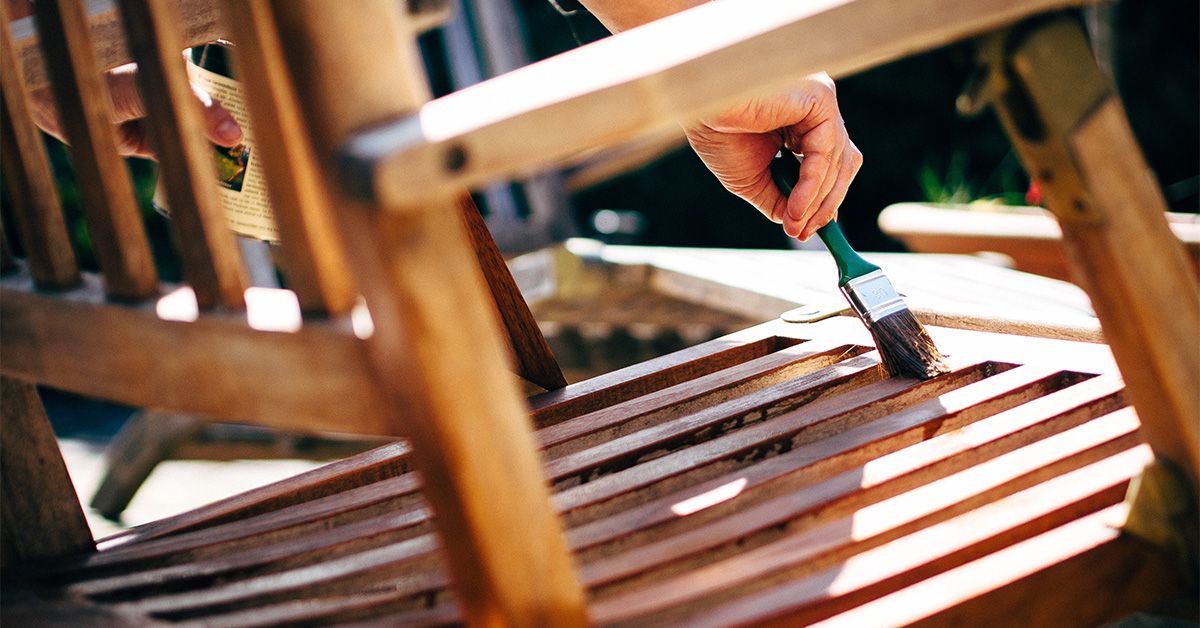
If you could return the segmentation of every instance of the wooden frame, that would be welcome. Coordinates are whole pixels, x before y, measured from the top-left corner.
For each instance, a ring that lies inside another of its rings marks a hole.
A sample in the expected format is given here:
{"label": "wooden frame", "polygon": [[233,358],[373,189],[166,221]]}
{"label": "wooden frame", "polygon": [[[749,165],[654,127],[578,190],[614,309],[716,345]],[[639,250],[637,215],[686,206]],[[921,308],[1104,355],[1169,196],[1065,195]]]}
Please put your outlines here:
{"label": "wooden frame", "polygon": [[[955,370],[927,382],[885,378],[860,322],[838,316],[813,325],[777,321],[693,350],[533,398],[529,415],[509,374],[498,319],[457,203],[461,187],[695,115],[823,66],[837,73],[996,27],[1067,3],[1048,1],[955,3],[832,0],[814,7],[771,2],[715,3],[433,103],[417,69],[413,23],[389,0],[365,0],[351,9],[323,0],[252,0],[263,66],[276,77],[283,108],[298,113],[308,131],[285,139],[310,153],[351,268],[374,322],[358,381],[382,401],[350,425],[403,430],[413,444],[398,444],[99,543],[97,552],[23,565],[28,584],[131,622],[158,620],[238,624],[353,620],[575,625],[675,621],[745,623],[827,620],[912,588],[945,586],[937,576],[1017,557],[1027,575],[1054,568],[1039,551],[1047,536],[1082,532],[1086,542],[1056,557],[1150,555],[1136,575],[1150,590],[1105,591],[1114,611],[1175,594],[1178,582],[1149,547],[1125,553],[1130,540],[1097,531],[1146,464],[1178,469],[1193,486],[1197,465],[1194,368],[1200,302],[1136,158],[1116,163],[1110,153],[1137,154],[1115,98],[1088,70],[1094,62],[1069,21],[1036,22],[985,45],[1003,116],[1026,162],[1044,180],[1142,419],[1134,415],[1106,346],[932,329]],[[95,83],[86,19],[73,0],[37,5],[54,80],[81,171],[94,174],[115,158]],[[89,307],[153,327],[144,302],[159,290],[121,188],[91,176],[92,223],[103,232],[104,298],[143,302],[100,307],[97,288],[70,293],[92,301],[62,313],[63,334],[87,325],[67,318]],[[20,275],[4,287],[6,337],[21,338],[58,305]],[[45,535],[49,553],[87,545],[80,531],[32,520],[33,535],[3,538],[6,551]],[[531,90],[510,109],[479,117],[481,102],[549,77],[588,77],[549,94]],[[29,342],[16,369],[41,377],[80,377],[73,365]],[[794,46],[819,45],[808,59],[784,54],[761,75],[729,69]],[[239,335],[208,310],[189,326],[224,343]],[[635,95],[657,105],[630,119],[604,115],[605,108]],[[1080,569],[1078,590],[1089,596],[1109,584],[1108,571]],[[619,71],[598,76],[572,72],[606,55]],[[303,327],[271,351],[309,351]],[[990,579],[966,595],[1005,597],[1004,582]],[[1086,79],[1081,90],[1060,82],[1076,69]],[[1131,234],[1134,244],[1118,256],[1112,240]],[[721,35],[707,41],[688,35],[707,25]],[[954,617],[952,608],[922,609],[923,617]],[[890,20],[866,19],[883,7],[900,12]],[[171,403],[188,403],[169,389],[152,391]],[[170,11],[142,22],[170,25]],[[621,58],[650,68],[626,73]],[[538,141],[511,141],[536,128]],[[379,56],[395,63],[378,73]]]}

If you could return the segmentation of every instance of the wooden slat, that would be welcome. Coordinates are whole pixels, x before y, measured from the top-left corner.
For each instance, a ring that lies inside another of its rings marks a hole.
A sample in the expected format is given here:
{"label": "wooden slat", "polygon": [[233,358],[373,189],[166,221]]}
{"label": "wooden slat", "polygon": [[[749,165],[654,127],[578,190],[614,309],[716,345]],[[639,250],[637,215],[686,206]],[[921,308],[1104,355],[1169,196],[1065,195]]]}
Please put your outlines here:
{"label": "wooden slat", "polygon": [[529,399],[532,416],[536,424],[543,427],[589,412],[711,373],[746,360],[760,357],[800,341],[777,337],[778,323],[767,323],[743,330],[717,340],[707,342],[589,379],[560,390],[543,393]]}
{"label": "wooden slat", "polygon": [[[339,227],[345,239],[356,243],[349,256],[376,327],[369,341],[376,380],[391,400],[413,400],[413,418],[406,423],[440,533],[447,539],[448,561],[456,583],[455,593],[471,620],[482,623],[581,625],[585,622],[584,601],[557,518],[552,510],[527,416],[514,382],[509,376],[494,309],[486,299],[486,284],[467,243],[465,230],[450,194],[412,214],[396,214],[357,202],[346,195],[335,172],[336,151],[352,130],[417,107],[429,98],[411,25],[389,0],[348,5],[290,0],[272,3],[293,80],[319,155],[320,171],[334,195]],[[378,58],[391,59],[395,73],[378,73]],[[491,483],[497,477],[507,478],[503,486]],[[487,447],[476,446],[486,433]]]}
{"label": "wooden slat", "polygon": [[816,341],[801,344],[709,374],[566,420],[538,431],[539,444],[547,456],[552,458],[621,436],[661,422],[668,418],[690,414],[750,393],[806,375],[869,351],[867,347],[840,345],[828,342]]}
{"label": "wooden slat", "polygon": [[184,274],[194,289],[199,306],[206,309],[217,306],[243,310],[247,278],[234,239],[229,229],[213,176],[211,150],[199,129],[203,128],[202,115],[188,80],[185,63],[179,54],[184,45],[181,37],[182,21],[178,6],[172,2],[151,2],[147,0],[121,0],[121,11],[134,56],[138,63],[138,83],[142,97],[155,105],[147,107],[147,120],[159,167],[159,175],[166,192]]}
{"label": "wooden slat", "polygon": [[[959,492],[927,487],[903,497],[911,512],[934,513],[971,495],[992,495],[1000,487],[1009,492],[1064,472],[1063,465],[1052,461],[1069,459],[1073,468],[1131,444],[1138,422],[1129,414],[1119,418],[1121,429],[1110,427],[1112,421],[1089,424],[1084,431],[1092,437],[1079,437],[1078,430],[975,468],[971,465],[1038,440],[1039,436],[1077,425],[1085,419],[1064,415],[1051,426],[1031,431],[1025,427],[1045,419],[1046,414],[1112,389],[1111,379],[1105,386],[1073,391],[1037,412],[1020,413],[1024,408],[987,419],[981,430],[972,430],[971,437],[945,436],[836,477],[850,502],[837,508],[820,505],[826,516],[846,513],[851,506],[916,487],[953,471],[960,474],[951,483]],[[363,577],[385,579],[403,565],[419,571],[419,563],[412,562],[434,549],[426,545],[402,549],[382,547],[357,554],[324,571],[308,570],[302,579],[292,572],[255,578],[251,587],[240,581],[202,592],[152,597],[129,607],[164,612],[174,616],[264,601],[294,594],[301,583],[320,588],[321,595],[346,588],[345,578]],[[314,535],[296,533],[287,542],[224,555],[204,562],[100,581],[72,588],[80,593],[109,593],[138,586],[149,592],[162,586],[166,579],[228,577],[269,560],[292,564],[303,555],[305,563],[345,555],[341,549],[354,552],[353,546],[345,546],[334,554],[323,554],[339,543],[349,543],[354,536],[384,535],[396,526],[385,516]],[[666,552],[654,546],[637,550],[630,555],[611,555],[605,560],[589,565],[585,571],[594,587],[620,573],[645,569],[647,557],[678,558],[680,542],[718,543],[729,530],[744,535],[757,528],[773,526],[791,510],[812,508],[831,495],[818,485],[805,488],[806,499],[782,498],[779,506],[769,502],[736,515],[731,520],[758,520],[759,524],[723,521],[718,529],[702,528],[666,541],[674,551]],[[392,603],[442,584],[436,579],[396,585],[392,595],[380,602]],[[911,473],[940,459],[956,463],[929,468],[935,475]],[[870,479],[871,497],[856,492],[857,485]],[[936,514],[936,521],[962,511],[962,506]],[[1091,407],[1089,417],[1106,406]],[[387,545],[386,538],[372,543]],[[1096,449],[1095,444],[1113,443]],[[845,475],[850,483],[838,480]]]}
{"label": "wooden slat", "polygon": [[[1200,367],[1200,290],[1188,267],[1183,250],[1164,219],[1166,203],[1139,150],[1115,91],[1096,63],[1080,26],[1067,18],[1042,27],[1025,37],[1012,53],[1010,74],[1029,104],[1018,113],[1000,105],[1001,118],[1028,171],[1041,182],[1049,206],[1061,222],[1064,242],[1077,277],[1088,293],[1143,421],[1147,440],[1158,453],[1184,468],[1195,487],[1200,479],[1200,389],[1194,382]],[[1035,115],[1043,137],[1028,137],[1013,118]]]}
{"label": "wooden slat", "polygon": [[[1122,452],[866,551],[854,551],[854,544],[927,513],[918,499],[905,509],[903,495],[855,518],[846,518],[659,583],[625,596],[611,598],[593,606],[597,623],[620,623],[690,600],[703,600],[707,606],[730,598],[736,587],[757,586],[761,593],[739,597],[722,606],[691,615],[686,621],[700,625],[739,625],[777,621],[809,623],[1032,536],[1119,501],[1128,482],[1148,461],[1151,453],[1144,446]],[[809,563],[818,555],[848,544],[851,549],[831,565]],[[969,475],[946,478],[966,482],[954,490],[969,489],[976,480]],[[787,569],[796,570],[802,577],[794,580],[786,577]],[[1054,456],[1053,448],[1041,447],[1043,453]]]}
{"label": "wooden slat", "polygon": [[[114,0],[89,0],[85,3],[87,10],[87,21],[93,53],[98,69],[104,70],[128,63],[132,58],[127,48],[125,35],[120,25],[120,19]],[[184,48],[212,41],[224,36],[224,30],[219,16],[215,9],[216,0],[170,0],[178,5],[183,18],[182,33]],[[38,26],[31,17],[14,21],[10,26],[15,40],[22,74],[30,89],[44,88],[49,82],[47,71],[39,46]]]}
{"label": "wooden slat", "polygon": [[468,194],[461,194],[458,198],[458,206],[469,237],[499,316],[507,334],[510,346],[516,360],[517,372],[527,380],[547,390],[562,389],[567,382],[547,342],[515,282],[509,269],[474,202]]}
{"label": "wooden slat", "polygon": [[111,101],[107,94],[88,39],[88,28],[82,5],[74,0],[57,0],[34,3],[42,38],[41,44],[52,74],[56,101],[66,136],[72,145],[72,159],[92,243],[104,275],[105,288],[110,297],[134,300],[150,297],[157,292],[157,278],[129,175],[117,152]]}
{"label": "wooden slat", "polygon": [[[193,322],[160,319],[153,304],[115,308],[106,304],[95,277],[88,275],[83,288],[52,297],[32,293],[28,276],[0,279],[0,343],[4,348],[3,372],[59,388],[137,406],[173,407],[182,412],[301,429],[396,435],[395,426],[380,413],[384,403],[363,361],[365,348],[344,322],[311,323],[294,332],[261,331],[248,327],[244,318],[233,314],[204,316]],[[394,407],[404,412],[399,400]]]}
{"label": "wooden slat", "polygon": [[201,308],[217,305],[239,309],[244,306],[242,294],[246,286],[245,272],[241,265],[212,181],[211,154],[207,143],[197,131],[202,126],[201,115],[179,52],[185,46],[179,34],[185,24],[179,9],[173,2],[147,2],[143,0],[122,0],[121,11],[127,32],[131,33],[132,51],[139,66],[138,78],[142,98],[154,104],[148,108],[147,118],[160,168],[159,173],[172,208],[172,223],[176,228],[185,274],[190,279]]}
{"label": "wooden slat", "polygon": [[[113,0],[87,0],[88,18],[95,56],[101,68],[108,69],[127,63],[133,59],[127,48],[125,36],[119,24],[119,17]],[[221,39],[232,38],[233,28],[223,12],[217,11],[219,0],[171,0],[178,4],[182,15],[182,34],[184,47],[191,47]],[[37,30],[32,18],[23,18],[12,23],[11,27],[17,47],[22,73],[31,89],[43,87],[48,83],[45,65],[39,50]],[[446,20],[450,12],[448,0],[408,0],[405,4],[419,30],[423,32],[436,27]]]}
{"label": "wooden slat", "polygon": [[[356,161],[345,173],[358,193],[380,199],[391,210],[410,210],[422,198],[434,198],[456,189],[552,165],[583,151],[649,134],[793,82],[799,77],[824,70],[836,76],[862,70],[915,51],[932,49],[1040,13],[1077,3],[1066,0],[989,0],[948,4],[940,0],[897,3],[886,0],[828,0],[799,3],[782,0],[756,0],[736,3],[708,3],[432,101],[415,114],[363,134],[347,147],[347,157]],[[804,53],[797,52],[797,42],[804,42]]]}
{"label": "wooden slat", "polygon": [[[916,471],[929,468],[953,456],[971,452],[965,463],[983,460],[1008,448],[1026,445],[1042,437],[1118,408],[1121,403],[1119,381],[1103,379],[1073,386],[964,426],[953,420],[905,421],[886,417],[805,445],[763,462],[666,495],[571,529],[567,537],[584,557],[599,554],[594,548],[615,544],[624,547],[642,542],[645,530],[687,527],[758,504],[773,494],[830,479],[842,469],[854,469],[854,465],[867,465],[873,470],[868,475],[858,466],[860,499],[889,480],[901,477],[913,478]],[[957,431],[951,442],[937,436]]]}
{"label": "wooden slat", "polygon": [[[1123,536],[1114,522],[1123,520],[1129,507],[1118,504],[815,624],[814,628],[846,628],[887,623],[924,626],[1006,625],[1098,626],[1155,607],[1159,602],[1181,593],[1176,570],[1165,557],[1131,537]],[[1050,592],[1058,602],[1050,601]]]}
{"label": "wooden slat", "polygon": [[314,470],[209,504],[203,508],[146,524],[102,540],[122,543],[139,542],[185,531],[208,527],[230,521],[238,521],[257,515],[366,486],[375,482],[400,475],[408,471],[410,449],[406,443],[398,442],[327,464]]}
{"label": "wooden slat", "polygon": [[0,389],[3,438],[5,444],[0,450],[0,480],[3,486],[2,517],[0,532],[4,537],[4,565],[9,566],[38,559],[93,551],[95,546],[52,430],[34,385],[6,377],[0,377]]}
{"label": "wooden slat", "polygon": [[[626,591],[641,583],[649,583],[663,573],[675,573],[763,546],[770,541],[848,515],[869,523],[878,512],[901,510],[911,522],[926,518],[936,522],[1015,491],[1037,483],[1136,445],[1137,419],[1128,414],[1116,428],[1113,421],[1095,421],[1012,451],[1015,443],[986,443],[978,450],[955,446],[950,437],[941,437],[889,455],[815,484],[809,485],[680,533],[620,553],[611,553],[585,566],[582,576],[591,587],[619,585],[617,591]],[[870,524],[856,525],[854,539],[872,536]]]}
{"label": "wooden slat", "polygon": [[[0,141],[3,147],[0,163],[9,192],[17,232],[28,257],[30,270],[37,285],[46,288],[66,288],[79,283],[79,271],[66,229],[57,191],[40,133],[33,123],[25,95],[25,86],[17,69],[9,29],[0,27]],[[8,6],[0,6],[0,24],[8,24]]]}
{"label": "wooden slat", "polygon": [[348,312],[356,302],[357,288],[348,268],[343,247],[334,223],[333,207],[322,178],[317,176],[318,164],[300,112],[292,95],[292,87],[273,22],[259,17],[263,9],[260,3],[233,0],[220,2],[237,43],[232,52],[238,75],[248,79],[240,81],[246,95],[246,105],[251,115],[259,154],[267,156],[262,162],[281,240],[280,261],[289,288],[296,293],[302,311],[311,314],[339,315]]}

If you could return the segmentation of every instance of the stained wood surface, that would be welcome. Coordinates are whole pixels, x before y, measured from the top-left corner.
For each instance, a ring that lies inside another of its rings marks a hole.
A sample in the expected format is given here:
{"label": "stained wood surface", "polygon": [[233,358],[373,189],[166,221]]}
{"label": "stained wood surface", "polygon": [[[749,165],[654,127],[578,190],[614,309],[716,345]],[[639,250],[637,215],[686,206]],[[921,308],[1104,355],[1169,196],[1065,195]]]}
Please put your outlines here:
{"label": "stained wood surface", "polygon": [[121,0],[121,12],[134,57],[138,64],[138,83],[142,98],[155,105],[147,108],[147,122],[159,166],[158,175],[166,191],[184,275],[193,288],[199,306],[203,309],[219,306],[243,310],[247,278],[237,246],[229,228],[213,175],[210,145],[198,130],[203,128],[202,114],[190,84],[180,52],[184,46],[180,33],[183,21],[178,6],[170,2],[149,2],[145,0]]}
{"label": "stained wood surface", "polygon": [[[384,417],[381,394],[370,382],[361,340],[353,334],[348,320],[309,322],[299,329],[263,331],[249,326],[244,315],[214,313],[196,318],[194,298],[186,288],[170,289],[162,300],[137,306],[109,306],[95,276],[88,275],[82,288],[55,295],[34,294],[27,275],[0,279],[0,342],[5,348],[0,370],[13,376],[32,379],[60,388],[136,406],[173,407],[182,412],[256,422],[286,428],[397,434],[397,427]],[[277,307],[252,299],[247,313],[259,324],[272,321]],[[173,318],[190,302],[191,316]]]}
{"label": "stained wood surface", "polygon": [[[1114,523],[1123,520],[1128,507],[1120,503],[1090,515],[818,623],[818,628],[849,627],[893,622],[925,626],[952,626],[967,623],[1020,626],[1036,625],[1093,626],[1113,617],[1124,617],[1155,605],[1156,592],[1179,589],[1178,577],[1165,558],[1131,538],[1122,535]],[[1091,591],[1106,591],[1104,595],[1088,598],[1088,604],[1055,604],[1046,602],[1046,592],[1070,593],[1062,597],[1081,599]],[[943,604],[949,596],[954,606]],[[937,605],[929,595],[937,595]]]}
{"label": "stained wood surface", "polygon": [[[15,55],[9,29],[0,29],[0,122],[0,145],[3,157],[0,164],[7,185],[17,234],[23,244],[31,273],[37,285],[44,288],[66,288],[79,283],[79,271],[66,229],[58,194],[40,132],[33,123],[25,96],[27,87],[16,69]],[[0,6],[0,24],[8,24],[8,6]]]}
{"label": "stained wood surface", "polygon": [[3,498],[0,504],[4,555],[0,563],[8,567],[41,559],[86,553],[95,549],[92,537],[59,451],[57,443],[34,384],[0,376],[0,395],[3,399],[0,428],[3,432],[4,446],[0,451],[0,476],[3,484]]}
{"label": "stained wood surface", "polygon": [[[655,621],[796,621],[826,618],[892,595],[957,569],[1120,501],[1126,484],[1149,458],[1104,346],[931,328],[939,343],[956,359],[956,373],[924,383],[884,380],[853,365],[878,363],[857,320],[833,319],[816,324],[769,324],[687,354],[700,361],[725,360],[707,375],[702,368],[678,383],[649,388],[610,408],[571,407],[570,398],[586,398],[597,386],[569,386],[558,393],[568,409],[537,435],[550,446],[546,472],[592,602],[591,618],[601,624]],[[414,621],[459,619],[441,543],[432,523],[420,476],[409,470],[407,448],[397,445],[376,450],[226,502],[102,542],[103,551],[91,557],[46,566],[40,578],[68,584],[70,592],[134,617],[145,612],[170,621],[246,625],[264,621]],[[682,356],[668,356],[657,364],[663,373],[680,372]],[[767,352],[729,359],[736,345]],[[828,590],[832,573],[846,586]],[[625,423],[628,433],[602,431]]]}
{"label": "stained wood surface", "polygon": [[115,298],[133,300],[148,298],[157,292],[157,278],[141,218],[124,162],[118,154],[112,119],[112,104],[97,68],[89,39],[88,27],[82,5],[74,0],[35,3],[35,8],[42,37],[41,44],[50,68],[56,101],[66,138],[72,146],[72,159],[89,232],[103,274],[106,293]]}
{"label": "stained wood surface", "polygon": [[547,390],[563,388],[567,382],[548,344],[510,272],[477,207],[468,194],[459,195],[458,205],[468,235],[497,311],[497,315],[504,326],[516,363],[516,371],[523,377]]}

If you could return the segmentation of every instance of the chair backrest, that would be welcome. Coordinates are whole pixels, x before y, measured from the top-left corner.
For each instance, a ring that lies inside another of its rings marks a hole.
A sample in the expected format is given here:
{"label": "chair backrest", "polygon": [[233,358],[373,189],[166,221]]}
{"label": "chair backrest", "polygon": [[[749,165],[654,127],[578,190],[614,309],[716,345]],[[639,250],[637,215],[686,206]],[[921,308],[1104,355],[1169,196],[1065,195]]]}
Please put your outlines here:
{"label": "chair backrest", "polygon": [[[461,595],[476,618],[541,617],[549,623],[582,619],[582,598],[548,495],[516,378],[507,373],[513,353],[518,371],[546,389],[566,384],[470,198],[463,192],[403,213],[388,213],[351,200],[340,190],[323,143],[362,125],[411,111],[428,97],[415,45],[415,23],[396,2],[310,3],[227,2],[222,4],[244,85],[276,212],[282,270],[295,296],[248,291],[244,268],[216,193],[211,160],[180,52],[186,44],[179,5],[143,0],[118,4],[138,72],[187,286],[168,286],[159,282],[134,193],[116,145],[101,69],[122,59],[118,54],[97,62],[83,4],[73,0],[36,3],[39,40],[68,141],[100,274],[79,272],[42,145],[23,94],[39,76],[20,65],[7,28],[3,34],[5,175],[14,193],[14,226],[28,261],[4,279],[3,343],[5,347],[6,427],[45,422],[29,381],[128,403],[296,428],[408,436],[424,453],[419,462],[443,532],[462,549],[449,552]],[[20,538],[23,559],[89,545],[76,505],[72,518],[39,549]],[[335,107],[312,112],[317,99],[295,97],[292,71],[316,63],[301,81],[318,80]],[[45,480],[59,483],[56,502],[70,513],[71,490],[62,472]],[[18,508],[5,518],[34,529],[37,517]],[[365,299],[370,323],[351,313],[360,292]],[[359,42],[340,58],[331,57],[333,42]],[[392,60],[407,72],[378,72],[380,58]],[[53,437],[46,428],[37,440],[44,451],[53,450]],[[6,474],[13,487],[36,478]],[[512,354],[503,342],[502,329],[513,341]],[[319,28],[349,29],[326,35]]]}

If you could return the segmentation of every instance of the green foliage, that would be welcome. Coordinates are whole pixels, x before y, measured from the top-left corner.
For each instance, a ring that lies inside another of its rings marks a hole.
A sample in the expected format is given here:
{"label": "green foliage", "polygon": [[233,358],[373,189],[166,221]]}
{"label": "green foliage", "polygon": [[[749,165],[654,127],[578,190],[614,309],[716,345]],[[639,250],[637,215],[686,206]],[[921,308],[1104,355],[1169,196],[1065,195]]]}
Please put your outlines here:
{"label": "green foliage", "polygon": [[1010,205],[1024,205],[1027,180],[1012,152],[1007,153],[987,177],[972,176],[969,160],[969,151],[961,148],[954,148],[944,166],[939,167],[933,159],[925,160],[918,173],[918,179],[924,201],[943,204],[968,204],[980,201]]}

